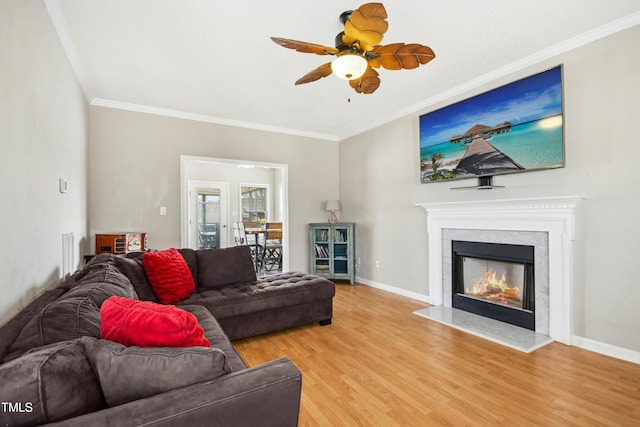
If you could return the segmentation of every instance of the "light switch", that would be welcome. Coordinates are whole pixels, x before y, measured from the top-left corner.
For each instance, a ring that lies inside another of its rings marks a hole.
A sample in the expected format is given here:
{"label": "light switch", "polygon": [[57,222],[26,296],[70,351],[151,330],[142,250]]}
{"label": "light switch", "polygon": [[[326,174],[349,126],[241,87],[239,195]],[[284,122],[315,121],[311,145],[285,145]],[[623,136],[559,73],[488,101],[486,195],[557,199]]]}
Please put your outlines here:
{"label": "light switch", "polygon": [[162,206],[160,208],[160,214],[161,216],[165,216],[167,214],[166,207]]}
{"label": "light switch", "polygon": [[68,191],[68,180],[61,178],[59,178],[59,189],[60,193],[67,193]]}

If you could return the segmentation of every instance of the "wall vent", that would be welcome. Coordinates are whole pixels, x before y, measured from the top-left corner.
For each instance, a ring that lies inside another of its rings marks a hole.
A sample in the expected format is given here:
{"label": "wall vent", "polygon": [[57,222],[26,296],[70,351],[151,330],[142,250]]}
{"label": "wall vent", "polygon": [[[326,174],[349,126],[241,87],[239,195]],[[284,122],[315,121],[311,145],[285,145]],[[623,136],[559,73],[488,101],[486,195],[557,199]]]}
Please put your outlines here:
{"label": "wall vent", "polygon": [[74,233],[62,233],[62,274],[64,279],[74,272],[75,268],[74,265],[75,255],[74,251],[75,251]]}

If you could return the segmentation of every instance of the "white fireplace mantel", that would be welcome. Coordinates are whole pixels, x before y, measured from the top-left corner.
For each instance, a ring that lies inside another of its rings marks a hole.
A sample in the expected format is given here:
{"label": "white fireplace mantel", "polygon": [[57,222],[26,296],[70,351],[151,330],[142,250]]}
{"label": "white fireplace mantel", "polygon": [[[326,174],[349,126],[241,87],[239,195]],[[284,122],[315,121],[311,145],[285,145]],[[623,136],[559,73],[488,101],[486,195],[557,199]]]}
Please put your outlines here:
{"label": "white fireplace mantel", "polygon": [[570,345],[572,332],[572,309],[571,305],[573,281],[573,242],[575,238],[575,210],[579,202],[584,197],[578,196],[563,197],[432,203],[417,204],[426,210],[428,223],[429,273],[429,302],[434,305],[443,305],[443,257],[442,230],[450,229],[525,231],[540,231],[548,233],[549,285],[549,335],[552,339]]}

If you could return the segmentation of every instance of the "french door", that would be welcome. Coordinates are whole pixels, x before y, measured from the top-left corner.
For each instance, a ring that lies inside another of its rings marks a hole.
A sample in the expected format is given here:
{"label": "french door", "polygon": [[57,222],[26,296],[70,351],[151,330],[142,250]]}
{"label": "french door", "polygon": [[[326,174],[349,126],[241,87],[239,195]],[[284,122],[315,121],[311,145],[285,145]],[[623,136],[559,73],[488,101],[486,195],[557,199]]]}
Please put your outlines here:
{"label": "french door", "polygon": [[190,181],[188,183],[188,247],[195,249],[224,248],[228,246],[228,229],[227,224],[228,202],[228,183],[204,181]]}

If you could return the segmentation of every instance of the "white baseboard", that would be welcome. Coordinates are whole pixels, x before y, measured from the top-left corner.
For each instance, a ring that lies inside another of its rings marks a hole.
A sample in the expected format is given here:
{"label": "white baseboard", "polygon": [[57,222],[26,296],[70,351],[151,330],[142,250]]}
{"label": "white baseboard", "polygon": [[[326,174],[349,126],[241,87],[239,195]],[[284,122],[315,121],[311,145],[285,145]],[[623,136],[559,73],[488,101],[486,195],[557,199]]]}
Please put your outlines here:
{"label": "white baseboard", "polygon": [[596,341],[587,338],[576,336],[572,336],[572,345],[588,350],[593,351],[598,353],[634,363],[640,364],[640,352],[638,352],[624,348]]}
{"label": "white baseboard", "polygon": [[360,277],[356,277],[356,282],[375,288],[399,295],[420,301],[430,303],[428,296],[426,295],[410,291],[400,288],[388,285],[373,281]]}
{"label": "white baseboard", "polygon": [[[635,351],[592,340],[587,338],[576,336],[572,336],[572,345],[584,349],[608,356],[638,364],[640,364],[640,352]],[[377,282],[360,277],[356,277],[357,282],[368,286],[406,297],[431,304],[428,295],[417,293],[393,286]]]}

